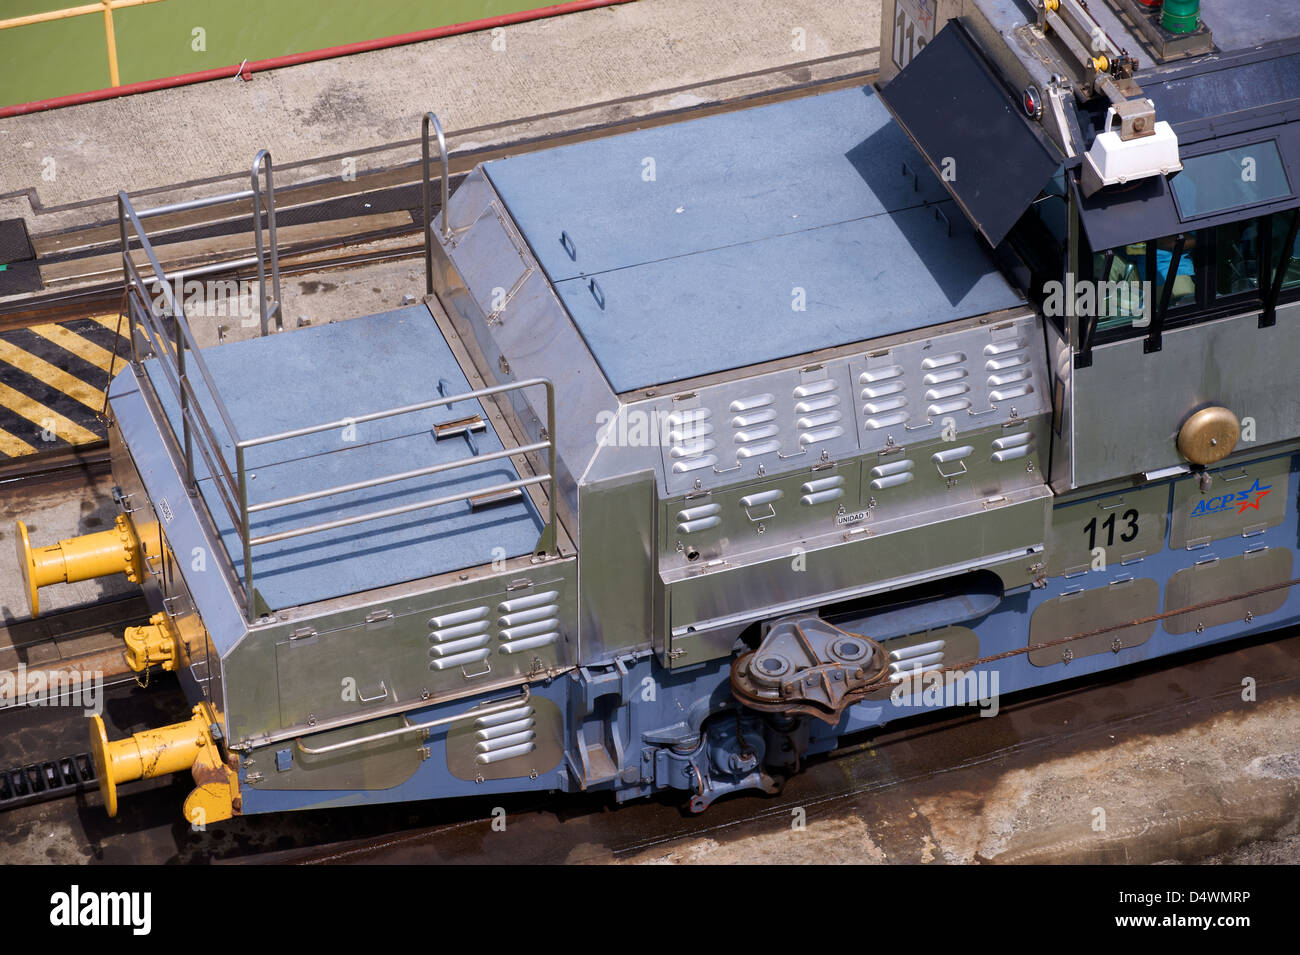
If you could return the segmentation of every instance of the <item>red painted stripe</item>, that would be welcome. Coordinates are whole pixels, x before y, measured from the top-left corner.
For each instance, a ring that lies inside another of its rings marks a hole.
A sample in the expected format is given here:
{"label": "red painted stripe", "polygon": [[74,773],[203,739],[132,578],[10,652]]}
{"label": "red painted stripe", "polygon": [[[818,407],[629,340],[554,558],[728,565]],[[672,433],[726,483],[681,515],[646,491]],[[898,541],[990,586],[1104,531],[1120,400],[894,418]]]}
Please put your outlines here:
{"label": "red painted stripe", "polygon": [[198,83],[218,79],[232,79],[237,75],[248,77],[253,73],[359,53],[366,52],[541,19],[578,11],[626,3],[633,0],[571,0],[530,10],[383,38],[245,63],[241,68],[236,63],[230,66],[59,97],[0,108],[0,118],[95,102],[123,96]]}

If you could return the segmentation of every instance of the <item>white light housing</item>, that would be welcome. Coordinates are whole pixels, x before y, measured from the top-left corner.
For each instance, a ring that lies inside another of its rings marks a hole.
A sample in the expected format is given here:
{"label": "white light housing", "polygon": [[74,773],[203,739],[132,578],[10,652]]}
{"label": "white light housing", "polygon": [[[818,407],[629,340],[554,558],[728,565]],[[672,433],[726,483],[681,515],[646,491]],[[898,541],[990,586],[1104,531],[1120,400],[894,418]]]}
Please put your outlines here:
{"label": "white light housing", "polygon": [[1119,133],[1110,129],[1115,113],[1113,108],[1107,112],[1106,130],[1097,136],[1084,158],[1082,183],[1085,195],[1091,195],[1103,187],[1126,183],[1158,175],[1169,175],[1182,169],[1177,136],[1167,122],[1157,121],[1152,135],[1126,140],[1122,139]]}

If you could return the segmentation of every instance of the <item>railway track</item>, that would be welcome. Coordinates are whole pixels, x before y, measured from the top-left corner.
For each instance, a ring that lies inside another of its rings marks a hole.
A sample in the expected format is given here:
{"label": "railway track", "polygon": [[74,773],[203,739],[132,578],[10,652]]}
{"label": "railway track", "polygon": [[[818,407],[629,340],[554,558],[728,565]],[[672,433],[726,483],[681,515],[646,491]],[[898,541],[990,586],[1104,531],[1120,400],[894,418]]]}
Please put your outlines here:
{"label": "railway track", "polygon": [[[0,303],[0,483],[81,467],[106,468],[105,424],[94,405],[130,346],[120,327],[116,342],[108,325],[120,311],[122,296],[118,223],[105,220],[31,239],[49,290]],[[276,193],[282,276],[292,278],[351,267],[412,259],[422,254],[422,196],[420,163],[405,161],[346,181],[338,177],[283,187]],[[870,82],[875,72],[852,72],[811,81],[779,82],[825,60],[747,76],[765,78],[763,92],[644,114],[553,136],[512,135],[512,129],[555,117],[532,117],[512,123],[460,131],[460,135],[499,141],[498,145],[464,150],[451,156],[451,183],[453,190],[475,164],[496,157],[615,134],[634,127],[658,125]],[[229,203],[204,209],[175,212],[149,222],[160,258],[169,273],[196,267],[210,260],[245,257],[254,249],[247,203]],[[256,279],[256,268],[247,266],[213,274],[215,280],[243,282]],[[851,61],[875,51],[864,49],[830,59]],[[389,147],[398,151],[419,145],[414,140]],[[435,199],[432,215],[441,211]]]}
{"label": "railway track", "polygon": [[[421,241],[362,253],[347,251],[361,240],[383,243],[421,235],[421,169],[418,161],[405,161],[352,179],[332,178],[277,188],[277,214],[280,229],[320,223],[340,223],[342,227],[282,251],[281,267],[283,274],[302,274],[387,258],[406,257],[422,251]],[[568,134],[511,136],[511,130],[560,117],[560,113],[456,131],[455,136],[500,141],[495,145],[454,151],[449,159],[453,189],[476,164],[496,158],[612,135],[632,129],[657,126],[872,82],[876,71],[852,71],[820,79],[772,83],[764,91],[666,109],[593,125]],[[58,321],[117,306],[123,290],[119,275],[108,281],[93,281],[96,271],[88,268],[81,277],[65,267],[60,273],[60,283],[77,285],[0,304],[0,331]],[[230,238],[252,235],[247,225],[250,208],[246,203],[231,203],[194,212],[179,212],[150,221],[150,232],[165,267],[182,267],[204,251],[193,243],[222,240],[228,257]],[[39,263],[62,265],[120,255],[116,217],[33,238]],[[716,81],[796,76],[828,61],[849,61],[878,52],[875,47]],[[372,221],[393,213],[410,214],[406,225],[375,227]],[[602,106],[634,107],[636,103],[674,91],[660,91]],[[393,144],[388,150],[418,150],[418,138]],[[146,207],[150,205],[147,194],[135,197]],[[440,212],[436,189],[433,214]],[[244,181],[242,174],[224,182]]]}
{"label": "railway track", "polygon": [[[601,863],[674,858],[702,845],[724,853],[729,843],[743,840],[751,853],[756,839],[788,839],[792,814],[801,813],[810,832],[856,817],[867,820],[871,837],[892,861],[921,862],[931,833],[915,807],[957,792],[987,798],[1003,775],[1105,749],[1124,741],[1165,737],[1213,722],[1240,709],[1240,673],[1269,673],[1257,686],[1261,699],[1300,701],[1300,635],[1293,633],[1248,640],[1227,650],[1199,649],[1175,659],[1138,664],[1123,673],[1083,678],[1049,692],[1029,692],[1004,699],[999,717],[985,721],[970,711],[914,718],[812,762],[775,797],[742,796],[719,801],[701,816],[688,816],[670,800],[643,800],[613,809],[613,801],[601,795],[567,794],[465,799],[412,805],[372,805],[234,820],[201,832],[176,825],[176,812],[190,781],[149,780],[123,786],[122,817],[103,819],[92,779],[49,791],[42,805],[31,797],[3,812],[4,829],[19,835],[44,826],[85,842],[58,846],[61,861],[184,862],[329,864],[464,862],[504,863]],[[123,682],[106,692],[105,715],[124,732],[183,710],[185,700],[168,677],[143,692]],[[42,722],[34,711],[0,711],[0,741],[30,736],[38,724],[42,744],[74,755],[85,725],[79,714],[59,711],[56,720]],[[494,812],[504,809],[505,831],[493,829]],[[1155,858],[1177,857],[1179,846],[1170,844],[1166,855]],[[29,760],[27,765],[61,761]]]}

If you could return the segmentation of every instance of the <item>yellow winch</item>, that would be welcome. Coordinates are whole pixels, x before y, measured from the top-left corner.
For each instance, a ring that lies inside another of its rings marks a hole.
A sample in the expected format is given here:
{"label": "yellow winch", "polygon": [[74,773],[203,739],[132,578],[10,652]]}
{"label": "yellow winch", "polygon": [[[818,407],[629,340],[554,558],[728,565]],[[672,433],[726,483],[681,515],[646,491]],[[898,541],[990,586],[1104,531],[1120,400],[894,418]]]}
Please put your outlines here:
{"label": "yellow winch", "polygon": [[198,825],[230,819],[239,807],[237,772],[224,762],[211,729],[215,722],[207,703],[193,707],[191,720],[140,732],[121,740],[108,742],[104,722],[98,714],[91,716],[90,729],[91,750],[106,811],[111,818],[117,814],[117,786],[122,783],[188,770],[192,772],[197,787],[184,802],[184,818],[192,824]]}
{"label": "yellow winch", "polygon": [[146,558],[161,553],[157,522],[149,524],[144,534],[140,534],[128,515],[117,516],[113,529],[63,540],[55,544],[33,549],[24,521],[16,521],[17,555],[33,619],[40,615],[38,588],[56,583],[73,582],[121,573],[134,583],[142,583],[144,576]]}

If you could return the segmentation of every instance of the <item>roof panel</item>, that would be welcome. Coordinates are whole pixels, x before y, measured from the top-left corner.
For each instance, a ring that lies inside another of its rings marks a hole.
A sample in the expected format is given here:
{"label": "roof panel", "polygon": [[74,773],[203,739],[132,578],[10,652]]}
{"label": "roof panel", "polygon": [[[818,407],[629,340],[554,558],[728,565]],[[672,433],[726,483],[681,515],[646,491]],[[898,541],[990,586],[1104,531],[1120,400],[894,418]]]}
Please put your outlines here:
{"label": "roof panel", "polygon": [[[595,295],[586,278],[561,281],[556,287],[615,391],[621,392],[718,372],[1011,307],[1022,300],[993,267],[972,231],[957,218],[950,237],[944,222],[960,215],[951,200],[937,208],[915,209],[847,222],[596,275]],[[795,294],[802,294],[803,310],[796,310]]]}
{"label": "roof panel", "polygon": [[[855,88],[638,131],[485,163],[483,167],[550,278],[555,281],[782,234],[942,200],[944,190],[928,174],[915,181],[900,174],[903,160],[919,170],[921,161],[870,88]],[[571,240],[572,257],[561,242],[561,232]]]}
{"label": "roof panel", "polygon": [[[844,90],[512,158],[484,165],[511,215],[551,278],[566,308],[615,391],[626,392],[1012,307],[1023,300],[998,272],[989,253],[870,89]],[[654,159],[654,180],[642,179],[645,158]],[[571,240],[576,260],[560,244],[562,231]]]}

